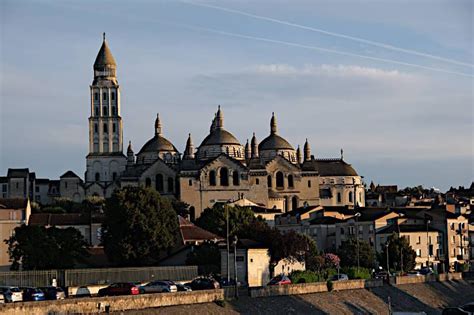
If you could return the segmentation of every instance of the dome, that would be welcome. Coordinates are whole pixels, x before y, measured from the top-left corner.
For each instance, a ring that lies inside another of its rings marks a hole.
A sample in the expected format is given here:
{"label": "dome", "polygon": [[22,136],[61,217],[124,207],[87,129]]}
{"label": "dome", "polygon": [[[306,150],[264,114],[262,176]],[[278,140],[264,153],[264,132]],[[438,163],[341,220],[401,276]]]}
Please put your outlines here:
{"label": "dome", "polygon": [[236,139],[234,135],[227,131],[219,128],[212,131],[202,142],[200,146],[215,145],[227,144],[230,145],[240,145],[239,141]]}
{"label": "dome", "polygon": [[160,135],[156,135],[146,143],[145,144],[141,149],[138,154],[144,153],[147,152],[159,152],[163,151],[178,152],[174,145],[168,140]]}
{"label": "dome", "polygon": [[286,140],[280,136],[276,134],[270,134],[268,137],[261,141],[259,145],[259,151],[268,150],[294,150],[294,149],[290,143]]}
{"label": "dome", "polygon": [[105,39],[105,32],[102,46],[101,47],[94,63],[94,67],[101,67],[107,65],[116,66],[116,63],[114,58],[109,48],[106,40]]}

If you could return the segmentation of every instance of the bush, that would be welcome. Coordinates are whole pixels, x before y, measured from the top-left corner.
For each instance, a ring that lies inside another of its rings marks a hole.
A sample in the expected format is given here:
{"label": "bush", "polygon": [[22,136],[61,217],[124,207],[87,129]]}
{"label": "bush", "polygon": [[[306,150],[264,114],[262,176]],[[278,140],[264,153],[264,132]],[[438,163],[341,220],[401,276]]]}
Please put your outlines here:
{"label": "bush", "polygon": [[307,271],[293,271],[289,276],[293,284],[294,283],[311,283],[324,281],[324,277],[320,274],[313,271],[305,270]]}
{"label": "bush", "polygon": [[341,269],[341,273],[347,274],[350,280],[351,279],[370,279],[371,277],[371,272],[369,269],[360,267],[358,271],[357,268],[358,267],[347,267]]}
{"label": "bush", "polygon": [[331,279],[331,277],[338,274],[337,269],[331,268],[327,268],[329,269],[324,270],[323,275],[324,273],[324,279]]}
{"label": "bush", "polygon": [[330,280],[328,280],[326,284],[327,284],[327,287],[328,291],[332,291],[333,289],[333,282]]}

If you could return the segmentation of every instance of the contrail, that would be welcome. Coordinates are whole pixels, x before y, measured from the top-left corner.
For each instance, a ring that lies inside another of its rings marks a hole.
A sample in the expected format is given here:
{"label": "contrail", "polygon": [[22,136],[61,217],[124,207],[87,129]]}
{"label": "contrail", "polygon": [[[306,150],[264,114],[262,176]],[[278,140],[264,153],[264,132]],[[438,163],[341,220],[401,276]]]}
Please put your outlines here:
{"label": "contrail", "polygon": [[408,49],[406,49],[383,43],[338,33],[328,31],[321,29],[303,25],[290,22],[269,17],[254,14],[238,10],[208,4],[193,2],[195,1],[182,0],[178,0],[182,3],[214,9],[245,16],[289,26],[311,31],[335,37],[341,38],[358,42],[391,50],[419,56],[438,60],[458,65],[474,67],[473,64],[463,62],[434,55],[429,54]]}
{"label": "contrail", "polygon": [[214,29],[201,27],[178,23],[165,23],[186,28],[193,30],[197,30],[212,33],[238,38],[248,39],[253,40],[289,46],[319,51],[360,58],[382,62],[423,69],[433,71],[440,72],[457,75],[468,77],[474,77],[474,75],[466,73],[453,71],[437,68],[410,63],[389,59],[381,58],[358,54],[320,47],[307,45],[296,43],[272,39],[263,37],[259,37],[217,30]]}

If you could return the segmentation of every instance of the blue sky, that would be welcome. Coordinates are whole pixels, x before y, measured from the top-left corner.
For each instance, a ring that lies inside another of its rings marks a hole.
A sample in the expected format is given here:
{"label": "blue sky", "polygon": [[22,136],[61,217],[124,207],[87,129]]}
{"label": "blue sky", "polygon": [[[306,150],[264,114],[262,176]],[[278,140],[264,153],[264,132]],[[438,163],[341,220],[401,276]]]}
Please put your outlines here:
{"label": "blue sky", "polygon": [[[271,112],[277,113],[280,134],[296,146],[309,139],[313,153],[318,157],[338,157],[344,147],[344,156],[367,180],[382,184],[419,185],[444,189],[459,185],[469,185],[474,178],[473,69],[473,5],[471,1],[197,1],[39,1],[7,0],[0,3],[1,50],[0,174],[5,174],[8,167],[29,167],[41,177],[57,178],[69,169],[83,176],[88,146],[89,86],[92,81],[92,66],[105,32],[118,66],[118,79],[121,86],[125,144],[131,140],[136,153],[153,134],[154,117],[159,111],[166,136],[182,152],[190,131],[196,146],[205,137],[217,105],[221,103],[225,117],[225,127],[244,143],[255,131],[259,141],[268,135]],[[422,56],[347,38],[355,37],[421,53]],[[343,35],[347,37],[331,35],[280,22],[287,22]],[[321,51],[314,47],[343,53]],[[445,59],[429,58],[427,54]]]}

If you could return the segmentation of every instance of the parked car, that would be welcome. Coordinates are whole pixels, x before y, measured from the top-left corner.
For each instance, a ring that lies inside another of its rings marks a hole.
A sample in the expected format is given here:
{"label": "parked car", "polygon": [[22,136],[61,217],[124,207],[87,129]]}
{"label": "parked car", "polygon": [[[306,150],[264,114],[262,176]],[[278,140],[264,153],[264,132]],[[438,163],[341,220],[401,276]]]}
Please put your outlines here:
{"label": "parked car", "polygon": [[47,286],[49,287],[40,287],[40,289],[44,292],[46,300],[60,300],[65,299],[66,295],[64,291],[61,287]]}
{"label": "parked car", "polygon": [[464,304],[464,305],[460,307],[463,311],[469,312],[469,314],[473,314],[474,315],[474,302],[469,302],[471,303]]}
{"label": "parked car", "polygon": [[176,285],[170,281],[152,281],[145,285],[139,287],[139,290],[140,294],[149,293],[154,293],[173,292],[177,292],[178,290]]}
{"label": "parked car", "polygon": [[220,279],[219,283],[221,287],[231,286],[235,286],[236,284],[235,279],[232,279],[231,277],[230,281],[225,278],[221,278],[221,281]]}
{"label": "parked car", "polygon": [[333,275],[330,280],[333,281],[342,281],[349,280],[349,278],[347,274],[335,274],[337,275]]}
{"label": "parked car", "polygon": [[445,308],[442,312],[442,315],[465,315],[474,314],[471,312],[463,310],[461,307],[447,307],[449,308]]}
{"label": "parked car", "polygon": [[266,285],[287,285],[292,283],[290,279],[287,276],[283,275],[278,275],[270,280],[270,282]]}
{"label": "parked car", "polygon": [[427,275],[434,274],[434,272],[432,268],[428,267],[423,267],[425,268],[421,268],[419,272],[420,272],[421,275]]}
{"label": "parked car", "polygon": [[202,290],[219,289],[220,287],[219,283],[214,279],[211,277],[199,277],[188,283],[185,283],[185,287],[186,286],[190,287],[193,291],[196,290]]}
{"label": "parked car", "polygon": [[139,287],[133,283],[127,282],[121,282],[119,283],[114,283],[105,288],[103,288],[98,291],[98,295],[101,296],[125,295],[138,295],[139,293]]}
{"label": "parked car", "polygon": [[377,279],[387,279],[389,275],[390,274],[386,271],[384,270],[380,270],[382,271],[379,271],[375,273],[374,274],[374,278]]}
{"label": "parked car", "polygon": [[23,294],[21,290],[17,287],[6,286],[2,286],[1,288],[0,286],[0,295],[4,297],[4,302],[7,303],[15,302],[19,302],[23,301]]}
{"label": "parked car", "polygon": [[422,276],[423,275],[419,272],[421,271],[414,270],[412,271],[407,272],[407,276],[412,277]]}
{"label": "parked car", "polygon": [[176,283],[173,281],[168,281],[172,284],[176,285],[177,289],[177,291],[192,291],[191,287],[188,286],[180,283]]}
{"label": "parked car", "polygon": [[37,288],[31,287],[20,287],[19,289],[22,291],[23,295],[23,301],[41,301],[45,300],[45,296],[44,292]]}

